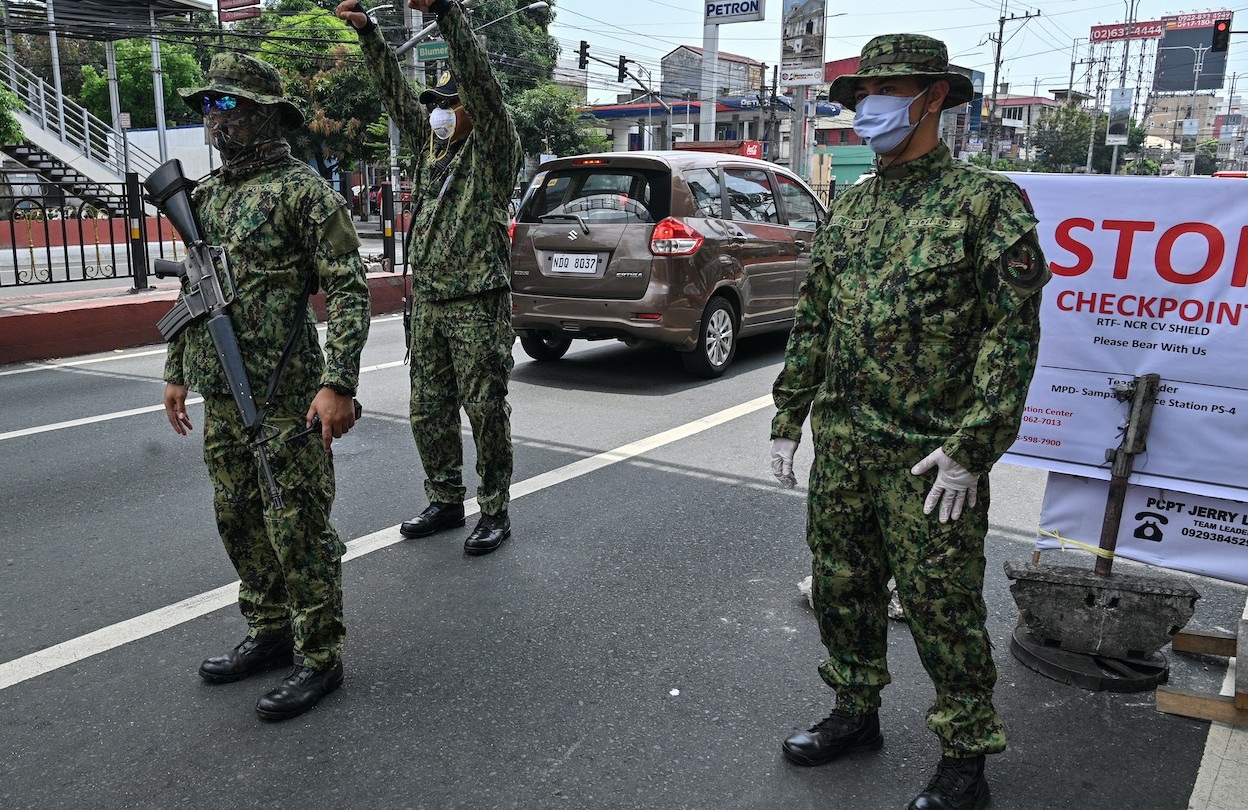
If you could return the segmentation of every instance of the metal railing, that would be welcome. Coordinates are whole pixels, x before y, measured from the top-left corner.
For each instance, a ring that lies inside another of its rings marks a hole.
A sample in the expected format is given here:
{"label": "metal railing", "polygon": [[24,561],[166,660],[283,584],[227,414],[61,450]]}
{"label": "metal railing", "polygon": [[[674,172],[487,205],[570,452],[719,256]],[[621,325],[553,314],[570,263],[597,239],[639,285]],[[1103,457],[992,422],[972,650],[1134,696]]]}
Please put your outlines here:
{"label": "metal railing", "polygon": [[[116,279],[132,279],[132,290],[149,289],[148,274],[153,258],[181,259],[186,250],[169,221],[144,201],[138,174],[129,172],[125,183],[100,184],[124,203],[124,209],[115,211],[68,197],[50,188],[50,184],[17,186],[8,194],[0,193],[0,290],[47,288],[51,286]],[[399,216],[382,216],[393,225],[390,233],[382,232],[382,256],[365,255],[366,262],[379,262],[386,272],[404,272],[407,259],[405,241],[409,224],[408,203],[399,202]],[[383,199],[387,211],[394,211],[395,203],[387,183]]]}
{"label": "metal railing", "polygon": [[129,144],[123,132],[116,130],[71,99],[58,95],[54,87],[0,51],[0,64],[4,68],[6,85],[22,102],[23,112],[43,129],[90,160],[104,167],[118,177],[123,177],[128,170],[147,176],[160,165],[159,159]]}
{"label": "metal railing", "polygon": [[179,253],[184,250],[172,226],[163,216],[150,217],[146,215],[137,176],[131,172],[126,183],[102,184],[126,202],[126,210],[112,211],[85,203],[56,198],[37,189],[24,188],[0,198],[0,288],[39,287],[68,283],[132,278],[134,290],[148,289],[148,272],[152,258],[180,258]]}

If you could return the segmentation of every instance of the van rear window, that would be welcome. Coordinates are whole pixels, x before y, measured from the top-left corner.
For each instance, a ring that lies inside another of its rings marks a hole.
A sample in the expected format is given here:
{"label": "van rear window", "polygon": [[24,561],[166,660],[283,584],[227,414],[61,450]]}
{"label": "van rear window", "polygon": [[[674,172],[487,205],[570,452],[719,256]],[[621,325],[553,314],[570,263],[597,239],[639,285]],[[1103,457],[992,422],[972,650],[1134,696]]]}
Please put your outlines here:
{"label": "van rear window", "polygon": [[519,222],[538,222],[544,215],[579,215],[588,223],[651,223],[660,221],[670,215],[670,180],[666,171],[656,170],[624,169],[594,166],[553,170],[535,179],[533,187],[518,217]]}

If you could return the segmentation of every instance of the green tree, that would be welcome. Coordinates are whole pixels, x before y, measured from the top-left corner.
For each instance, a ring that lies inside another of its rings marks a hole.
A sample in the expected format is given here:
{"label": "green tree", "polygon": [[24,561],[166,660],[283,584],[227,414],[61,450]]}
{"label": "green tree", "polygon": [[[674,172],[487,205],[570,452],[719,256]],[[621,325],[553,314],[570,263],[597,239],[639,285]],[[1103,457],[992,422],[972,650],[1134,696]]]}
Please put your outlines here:
{"label": "green tree", "polygon": [[1126,174],[1133,175],[1158,176],[1161,171],[1161,167],[1158,162],[1149,158],[1137,158],[1126,165],[1124,169]]}
{"label": "green tree", "polygon": [[[58,40],[58,60],[60,67],[62,92],[69,98],[79,100],[83,78],[82,67],[89,65],[103,65],[105,61],[105,47],[103,42],[75,39],[62,35]],[[50,42],[50,37],[46,35],[16,34],[13,38],[14,58],[17,63],[54,86]]]}
{"label": "green tree", "polygon": [[[131,125],[136,128],[156,127],[151,48],[148,40],[119,40],[115,47],[120,109],[131,114]],[[179,88],[192,87],[202,84],[203,74],[192,50],[184,45],[163,43],[160,50],[161,57],[165,124],[198,123],[202,118],[187,107],[177,92]],[[82,67],[81,102],[92,114],[111,124],[108,78],[91,65]]]}
{"label": "green tree", "polygon": [[526,155],[534,155],[548,152],[561,155],[610,150],[610,142],[592,131],[589,123],[579,118],[580,99],[575,91],[548,82],[531,88],[512,100],[509,106]]}
{"label": "green tree", "polygon": [[1193,170],[1193,175],[1212,175],[1217,169],[1217,156],[1220,142],[1216,139],[1206,139],[1198,142],[1196,148],[1195,164]]}
{"label": "green tree", "polygon": [[279,69],[283,76],[287,96],[302,107],[307,117],[306,127],[288,136],[294,153],[303,159],[315,162],[321,175],[328,178],[340,163],[351,164],[361,155],[367,126],[382,115],[382,106],[363,64],[356,34],[342,21],[324,8],[310,8],[305,11],[280,17],[261,47],[259,56]]}
{"label": "green tree", "polygon": [[[1113,153],[1114,147],[1105,144],[1108,115],[1097,112],[1095,119],[1095,133],[1093,137],[1093,170],[1097,173],[1107,174],[1111,173],[1113,166]],[[1142,146],[1146,133],[1133,119],[1129,124],[1128,143],[1124,146],[1119,146],[1119,158],[1118,169],[1122,171],[1125,161],[1124,154],[1138,151]]]}
{"label": "green tree", "polygon": [[1033,128],[1032,138],[1037,154],[1037,163],[1043,170],[1053,172],[1070,172],[1086,164],[1087,151],[1093,125],[1092,115],[1074,105],[1064,104],[1043,112]]}
{"label": "green tree", "polygon": [[13,114],[16,111],[21,109],[21,103],[17,96],[0,86],[0,143],[7,144],[14,144],[22,142],[24,138],[21,126]]}
{"label": "green tree", "polygon": [[546,32],[552,13],[551,9],[511,13],[529,4],[515,0],[483,0],[472,9],[473,27],[479,30],[495,63],[495,73],[504,89],[504,97],[511,101],[527,91],[549,82],[559,53],[558,43]]}

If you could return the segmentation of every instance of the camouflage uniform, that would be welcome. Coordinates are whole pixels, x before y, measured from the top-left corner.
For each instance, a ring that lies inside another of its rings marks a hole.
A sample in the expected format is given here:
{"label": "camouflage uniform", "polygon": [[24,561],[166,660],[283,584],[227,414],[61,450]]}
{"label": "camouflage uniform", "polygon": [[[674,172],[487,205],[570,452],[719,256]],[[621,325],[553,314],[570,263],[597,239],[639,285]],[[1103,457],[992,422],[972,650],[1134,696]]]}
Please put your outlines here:
{"label": "camouflage uniform", "polygon": [[510,323],[508,207],[522,156],[521,145],[483,47],[472,32],[461,6],[453,4],[438,20],[462,102],[473,124],[470,134],[439,159],[430,155],[433,135],[417,91],[407,83],[392,52],[373,23],[358,32],[366,61],[405,145],[417,158],[408,246],[414,302],[411,318],[411,427],[426,475],[425,494],[431,503],[461,503],[464,497],[459,409],[467,411],[477,448],[478,503],[483,514],[494,515],[507,510],[513,464],[507,392],[514,338]]}
{"label": "camouflage uniform", "polygon": [[[236,297],[229,311],[257,400],[262,398],[293,326],[302,332],[269,410],[266,423],[286,436],[304,427],[308,405],[324,383],[354,390],[358,380],[360,355],[368,333],[370,308],[363,264],[357,252],[359,242],[344,202],[309,166],[288,156],[250,170],[215,174],[194,188],[194,200],[205,241],[225,248],[235,280]],[[247,445],[242,422],[207,330],[195,323],[169,344],[164,380],[200,391],[205,401],[204,456],[214,488],[214,504],[219,532],[240,578],[239,606],[253,636],[293,629],[296,651],[313,670],[339,661],[344,633],[340,560],[345,548],[329,521],[335,489],[332,459],[316,435],[289,442],[279,438],[269,444],[272,466],[286,506],[279,513],[273,507],[256,458]],[[309,274],[314,274],[326,296],[328,328],[324,356],[318,341],[315,312],[303,301]]]}
{"label": "camouflage uniform", "polygon": [[[1003,750],[1006,736],[991,700],[996,677],[982,592],[989,498],[987,472],[1014,439],[1034,365],[1039,332],[1039,291],[1049,276],[1034,235],[1037,221],[1018,187],[1005,177],[953,161],[943,143],[922,157],[891,167],[839,197],[813,245],[813,267],[802,288],[784,367],[773,388],[777,409],[771,436],[797,440],[809,412],[815,455],[809,486],[808,543],[813,553],[813,596],[822,639],[829,652],[819,673],[837,692],[838,707],[858,715],[876,710],[890,677],[886,663],[888,578],[895,575],[906,618],[938,697],[926,718],[948,756],[969,757]],[[942,523],[922,510],[931,479],[910,474],[910,468],[937,447],[980,478],[977,504],[958,521]]]}

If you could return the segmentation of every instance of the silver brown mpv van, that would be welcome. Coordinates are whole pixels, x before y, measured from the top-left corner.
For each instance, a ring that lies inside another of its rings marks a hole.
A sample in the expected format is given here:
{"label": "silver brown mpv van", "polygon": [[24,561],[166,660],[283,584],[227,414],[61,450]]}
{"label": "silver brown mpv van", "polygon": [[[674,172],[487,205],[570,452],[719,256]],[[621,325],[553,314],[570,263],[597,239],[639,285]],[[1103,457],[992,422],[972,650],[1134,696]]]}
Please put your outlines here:
{"label": "silver brown mpv van", "polygon": [[558,159],[543,164],[526,191],[513,227],[512,256],[513,325],[527,354],[540,362],[559,360],[574,339],[619,339],[631,345],[657,342],[678,350],[690,372],[709,379],[721,375],[730,364],[741,336],[791,328],[798,289],[808,269],[814,232],[826,210],[804,181],[782,167],[760,160],[709,152],[669,151],[592,154]]}

